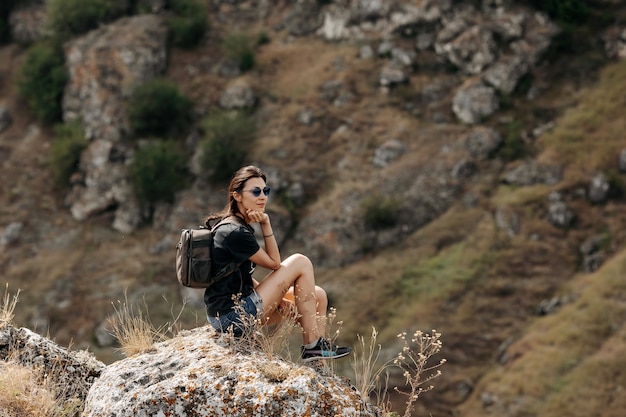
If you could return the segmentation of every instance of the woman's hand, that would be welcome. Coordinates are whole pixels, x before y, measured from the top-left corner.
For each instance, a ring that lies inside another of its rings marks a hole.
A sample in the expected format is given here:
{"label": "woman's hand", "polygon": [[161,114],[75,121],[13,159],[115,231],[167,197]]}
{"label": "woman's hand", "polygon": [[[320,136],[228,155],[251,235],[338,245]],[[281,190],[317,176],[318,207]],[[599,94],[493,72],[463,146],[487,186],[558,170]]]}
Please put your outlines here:
{"label": "woman's hand", "polygon": [[264,224],[268,222],[269,222],[269,218],[268,214],[262,211],[258,210],[252,210],[248,209],[246,212],[246,215],[248,219],[248,223],[255,223]]}

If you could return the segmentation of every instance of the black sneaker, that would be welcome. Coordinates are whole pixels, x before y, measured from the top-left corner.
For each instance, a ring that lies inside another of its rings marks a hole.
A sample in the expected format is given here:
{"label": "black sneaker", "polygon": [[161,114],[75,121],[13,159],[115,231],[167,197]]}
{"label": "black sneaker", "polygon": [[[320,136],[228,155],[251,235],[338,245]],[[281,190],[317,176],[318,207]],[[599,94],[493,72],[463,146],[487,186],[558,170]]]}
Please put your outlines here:
{"label": "black sneaker", "polygon": [[301,357],[304,362],[308,362],[323,359],[337,359],[346,356],[351,353],[352,349],[348,347],[340,347],[332,345],[330,342],[323,338],[320,338],[315,347],[309,349],[309,348],[302,347]]}

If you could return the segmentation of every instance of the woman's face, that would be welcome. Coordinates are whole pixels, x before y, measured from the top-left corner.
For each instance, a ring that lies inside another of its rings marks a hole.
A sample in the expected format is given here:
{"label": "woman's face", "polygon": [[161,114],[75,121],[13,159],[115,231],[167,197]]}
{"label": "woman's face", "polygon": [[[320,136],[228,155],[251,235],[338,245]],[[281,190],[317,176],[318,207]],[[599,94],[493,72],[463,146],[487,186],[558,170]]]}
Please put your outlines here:
{"label": "woman's face", "polygon": [[[263,192],[267,190],[265,181],[259,177],[255,177],[246,181],[242,190],[238,194],[239,198],[237,200],[244,214],[249,210],[264,211],[269,197]],[[258,197],[254,195],[258,193]]]}

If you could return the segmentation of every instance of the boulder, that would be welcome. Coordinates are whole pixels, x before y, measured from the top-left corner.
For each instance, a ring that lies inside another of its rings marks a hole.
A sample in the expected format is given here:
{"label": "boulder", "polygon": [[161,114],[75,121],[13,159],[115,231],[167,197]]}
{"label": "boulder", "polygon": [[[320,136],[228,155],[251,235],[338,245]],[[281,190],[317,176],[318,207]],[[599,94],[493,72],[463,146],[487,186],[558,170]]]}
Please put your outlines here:
{"label": "boulder", "polygon": [[454,96],[453,100],[452,109],[457,118],[462,122],[468,124],[474,124],[478,123],[495,112],[499,109],[499,100],[494,88],[486,85],[480,79],[470,79],[458,89]]}
{"label": "boulder", "polygon": [[324,376],[311,368],[293,363],[244,345],[247,349],[236,345],[241,342],[220,343],[215,332],[206,326],[189,331],[185,331],[175,338],[155,345],[152,351],[121,360],[108,366],[91,388],[85,402],[84,417],[198,416],[228,417],[261,416],[359,416],[363,417],[380,415],[378,411],[362,398],[350,384],[335,376]]}

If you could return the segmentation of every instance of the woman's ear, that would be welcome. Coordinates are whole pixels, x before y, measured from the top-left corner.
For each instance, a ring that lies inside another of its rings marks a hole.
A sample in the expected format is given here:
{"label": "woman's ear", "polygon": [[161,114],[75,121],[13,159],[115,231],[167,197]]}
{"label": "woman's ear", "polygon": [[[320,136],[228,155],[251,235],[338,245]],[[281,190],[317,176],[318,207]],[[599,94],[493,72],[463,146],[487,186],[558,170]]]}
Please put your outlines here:
{"label": "woman's ear", "polygon": [[232,194],[234,199],[236,200],[234,201],[241,202],[241,194],[240,196],[238,192],[233,192]]}

